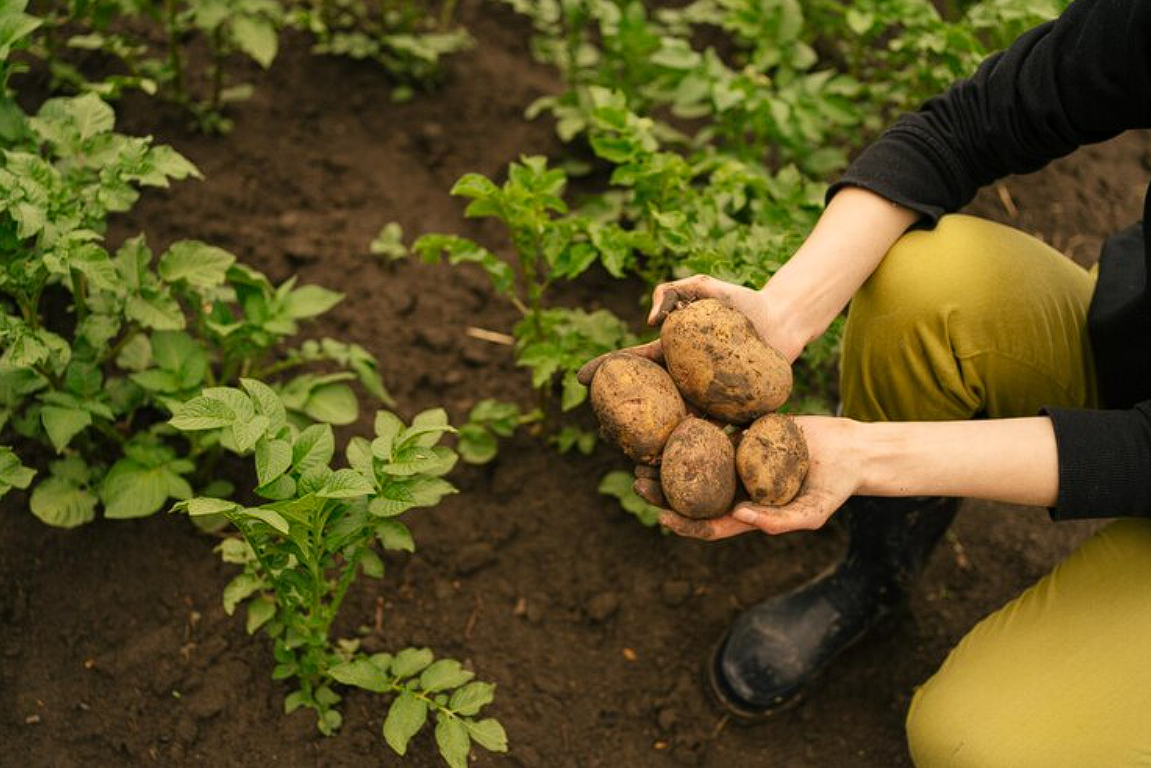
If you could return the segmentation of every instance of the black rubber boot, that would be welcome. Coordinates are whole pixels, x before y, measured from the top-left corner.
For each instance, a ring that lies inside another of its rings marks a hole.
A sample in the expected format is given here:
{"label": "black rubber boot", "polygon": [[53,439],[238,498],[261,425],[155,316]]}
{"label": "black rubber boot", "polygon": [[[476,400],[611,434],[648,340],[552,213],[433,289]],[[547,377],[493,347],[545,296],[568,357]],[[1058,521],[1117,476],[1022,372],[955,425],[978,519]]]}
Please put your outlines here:
{"label": "black rubber boot", "polygon": [[769,599],[744,611],[732,625],[709,663],[709,681],[721,704],[734,714],[748,720],[765,717],[796,703],[804,686],[843,651],[866,634],[902,604],[926,560],[955,515],[959,499],[853,497],[839,512],[849,532],[848,554],[836,567],[791,593]]}

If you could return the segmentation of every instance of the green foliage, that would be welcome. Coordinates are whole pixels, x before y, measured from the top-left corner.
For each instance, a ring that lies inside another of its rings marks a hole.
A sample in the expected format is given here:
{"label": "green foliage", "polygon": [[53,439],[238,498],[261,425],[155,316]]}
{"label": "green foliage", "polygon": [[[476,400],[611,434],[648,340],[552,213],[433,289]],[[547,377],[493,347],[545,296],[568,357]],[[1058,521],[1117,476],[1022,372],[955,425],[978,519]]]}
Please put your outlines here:
{"label": "green foliage", "polygon": [[329,735],[342,724],[335,684],[349,685],[394,697],[383,724],[383,737],[394,751],[403,756],[410,740],[435,714],[435,741],[450,766],[465,767],[472,742],[492,751],[507,751],[506,736],[496,719],[475,719],[492,698],[495,686],[473,680],[474,674],[452,659],[435,660],[428,648],[407,648],[394,654],[363,654],[355,641],[333,641],[330,628],[357,573],[380,579],[385,571],[381,552],[389,549],[414,550],[411,532],[397,517],[414,508],[434,506],[457,489],[442,478],[456,464],[456,453],[438,444],[444,434],[455,432],[442,408],[421,412],[407,425],[389,411],[377,412],[373,439],[352,437],[344,452],[348,467],[332,469],[336,443],[330,425],[317,424],[299,430],[288,417],[287,405],[268,385],[244,378],[243,389],[214,388],[178,407],[170,422],[176,429],[213,435],[236,451],[252,455],[259,484],[254,493],[266,501],[251,507],[223,499],[199,497],[177,503],[174,508],[193,516],[224,515],[238,530],[243,539],[230,539],[219,547],[225,560],[244,566],[223,592],[224,606],[229,615],[246,603],[248,632],[262,631],[272,639],[276,680],[291,680],[296,687],[284,700],[287,713],[304,706],[316,712],[318,730]]}
{"label": "green foliage", "polygon": [[493,460],[498,453],[498,439],[511,437],[520,426],[538,421],[543,418],[539,409],[524,413],[516,403],[485,399],[477,403],[469,413],[467,422],[459,429],[457,451],[464,461],[471,464],[485,464]]}
{"label": "green foliage", "polygon": [[[134,88],[162,96],[187,110],[203,130],[225,132],[232,124],[222,113],[227,103],[248,98],[250,85],[232,82],[228,72],[228,60],[240,55],[267,69],[278,52],[279,29],[283,21],[283,8],[274,0],[58,0],[45,8],[45,33],[36,50],[46,60],[57,84],[108,98],[118,97],[125,89]],[[120,70],[94,81],[70,63],[66,50],[98,50],[119,61]],[[208,71],[201,77],[188,70],[193,46],[204,45],[208,51]]]}
{"label": "green foliage", "polygon": [[633,488],[634,478],[631,473],[619,470],[615,470],[604,475],[598,487],[598,492],[616,498],[624,511],[635,516],[642,525],[652,527],[659,525],[661,509],[649,503],[637,494]]}
{"label": "green foliage", "polygon": [[378,4],[366,3],[359,0],[292,0],[288,17],[294,25],[311,33],[316,38],[315,51],[323,54],[347,56],[355,59],[377,61],[397,83],[392,91],[392,100],[403,101],[411,98],[415,90],[434,85],[442,73],[443,58],[471,48],[474,42],[465,30],[454,23],[456,0],[443,0],[437,9],[434,4],[415,0],[394,0]]}
{"label": "green foliage", "polygon": [[593,356],[637,341],[625,324],[607,310],[588,311],[545,306],[544,297],[556,281],[576,279],[601,258],[601,246],[611,251],[603,265],[619,274],[623,264],[615,261],[629,259],[635,238],[618,226],[605,226],[589,216],[570,213],[562,197],[567,178],[563,169],[550,168],[543,157],[525,157],[509,166],[507,180],[502,186],[479,174],[467,174],[456,183],[451,193],[470,199],[465,215],[472,218],[495,218],[505,225],[516,256],[514,266],[470,239],[452,235],[430,234],[417,238],[411,249],[429,263],[436,263],[445,255],[451,264],[476,264],[486,271],[496,292],[508,299],[522,314],[513,330],[518,364],[531,370],[533,388],[550,393],[558,384],[562,411],[572,410],[586,399],[586,388],[575,379],[579,367]]}
{"label": "green foliage", "polygon": [[[109,215],[131,209],[143,187],[165,187],[173,180],[200,176],[194,166],[171,148],[115,132],[115,112],[94,93],[47,100],[33,117],[23,114],[5,88],[0,96],[5,127],[0,147],[0,440],[16,436],[45,446],[59,457],[31,493],[31,511],[49,524],[71,527],[92,519],[100,505],[111,518],[139,517],[157,512],[170,499],[185,499],[208,480],[222,444],[178,438],[162,419],[203,389],[236,382],[242,376],[273,377],[294,422],[350,423],[359,410],[346,380],[356,378],[372,396],[389,402],[373,358],[363,348],[329,339],[308,341],[295,348],[287,346],[302,322],[329,310],[342,296],[317,286],[298,286],[294,278],[278,286],[222,249],[195,240],[177,241],[157,256],[139,236],[110,251],[102,240]],[[0,17],[0,30],[31,30],[34,22],[17,10]],[[29,476],[7,466],[0,492],[29,485]],[[346,369],[324,375],[292,370],[313,363]],[[17,40],[9,36],[0,46],[9,51]]]}

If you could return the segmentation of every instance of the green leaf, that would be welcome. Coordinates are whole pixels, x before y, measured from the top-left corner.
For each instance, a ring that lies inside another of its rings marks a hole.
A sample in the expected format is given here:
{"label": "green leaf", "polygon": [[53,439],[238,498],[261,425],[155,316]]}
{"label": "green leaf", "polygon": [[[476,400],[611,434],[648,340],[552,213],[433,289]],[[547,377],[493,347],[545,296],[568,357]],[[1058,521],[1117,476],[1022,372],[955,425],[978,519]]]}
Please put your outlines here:
{"label": "green leaf", "polygon": [[447,412],[442,408],[433,408],[417,414],[413,419],[410,427],[403,431],[397,443],[404,445],[413,443],[421,447],[432,447],[438,442],[441,435],[447,432],[453,432],[457,431],[450,426]]}
{"label": "green leaf", "polygon": [[360,564],[361,571],[367,576],[378,579],[384,577],[384,563],[377,553],[369,547],[365,547],[361,555]]}
{"label": "green leaf", "polygon": [[185,327],[186,321],[183,313],[177,301],[169,295],[160,293],[148,295],[133,295],[128,298],[125,308],[125,313],[129,319],[137,321],[146,328],[157,330],[179,330]]}
{"label": "green leaf", "polygon": [[105,507],[105,516],[112,519],[124,519],[148,516],[160,510],[169,497],[184,498],[191,496],[191,489],[187,482],[166,465],[147,467],[131,459],[124,458],[116,462],[105,477],[101,487],[100,495]]}
{"label": "green leaf", "polygon": [[358,416],[358,404],[354,392],[345,384],[336,383],[318,387],[311,392],[302,409],[304,413],[316,421],[336,425],[352,424]]}
{"label": "green leaf", "polygon": [[425,724],[427,717],[427,704],[407,690],[396,698],[390,707],[383,726],[383,737],[391,748],[401,756],[405,755],[409,741]]}
{"label": "green leaf", "polygon": [[390,679],[384,670],[367,659],[357,658],[333,666],[328,670],[332,678],[343,684],[358,687],[376,693],[385,693],[391,689]]}
{"label": "green leaf", "polygon": [[237,421],[233,423],[232,434],[237,450],[243,453],[254,447],[260,439],[266,435],[269,429],[269,421],[267,417],[262,415],[256,415],[246,421]]}
{"label": "green leaf", "polygon": [[345,468],[334,471],[316,495],[322,498],[353,498],[368,495],[375,491],[374,486],[355,470]]}
{"label": "green leaf", "polygon": [[98,500],[95,494],[63,478],[52,476],[39,483],[33,491],[30,500],[30,509],[35,516],[46,524],[63,528],[72,528],[92,521],[95,516],[95,508]]}
{"label": "green leaf", "polygon": [[254,575],[246,572],[235,576],[225,587],[223,591],[223,605],[225,612],[229,616],[233,614],[238,604],[264,587],[263,581]]}
{"label": "green leaf", "polygon": [[434,692],[458,687],[472,680],[475,674],[462,668],[459,662],[453,659],[442,659],[433,663],[420,674],[419,686],[426,692]]}
{"label": "green leaf", "polygon": [[467,768],[467,760],[471,745],[468,731],[462,722],[456,718],[442,713],[437,716],[437,722],[435,730],[435,738],[440,754],[451,768]]}
{"label": "green leaf", "polygon": [[399,678],[405,678],[410,677],[420,672],[434,661],[434,655],[429,648],[405,648],[395,655],[392,661],[391,670],[392,674]]}
{"label": "green leaf", "polygon": [[376,533],[383,547],[388,550],[415,552],[415,547],[414,539],[408,527],[399,521],[389,520],[383,520],[376,525]]}
{"label": "green leaf", "polygon": [[240,383],[256,405],[258,412],[267,417],[269,422],[269,431],[273,434],[277,433],[286,423],[286,412],[282,400],[270,386],[256,379],[242,378]]}
{"label": "green leaf", "polygon": [[467,463],[480,465],[490,462],[498,455],[498,441],[495,435],[483,426],[476,424],[467,424],[460,428],[457,450],[461,458]]}
{"label": "green leaf", "polygon": [[9,448],[5,446],[0,446],[0,498],[12,488],[27,489],[35,475],[35,471],[23,465],[19,457]]}
{"label": "green leaf", "polygon": [[158,266],[159,275],[168,283],[184,281],[193,288],[202,289],[212,288],[223,284],[229,267],[235,262],[235,257],[223,249],[198,241],[189,240],[175,243],[161,257]]}
{"label": "green leaf", "polygon": [[350,439],[345,449],[345,455],[350,467],[366,477],[374,477],[375,473],[371,445],[365,438],[357,436]]}
{"label": "green leaf", "polygon": [[[190,516],[202,516],[228,513],[238,509],[239,505],[234,502],[223,499],[207,497],[196,497],[177,504],[173,508],[185,511]],[[229,539],[234,542],[242,543],[235,539]]]}
{"label": "green leaf", "polygon": [[335,447],[333,431],[329,424],[314,424],[300,432],[292,448],[292,463],[298,473],[302,473],[315,468],[328,465],[333,458]]}
{"label": "green leaf", "polygon": [[480,681],[472,681],[459,688],[452,694],[448,708],[460,715],[471,716],[478,714],[482,708],[493,701],[496,685]]}
{"label": "green leaf", "polygon": [[55,450],[60,454],[67,446],[73,437],[82,431],[92,423],[91,415],[87,410],[58,407],[54,406],[44,406],[41,410],[41,421]]}
{"label": "green leaf", "polygon": [[481,721],[463,720],[468,732],[472,739],[486,749],[495,752],[506,752],[508,748],[508,742],[505,730],[495,718],[487,718]]}
{"label": "green leaf", "polygon": [[576,376],[576,371],[570,370],[564,372],[562,383],[562,390],[561,409],[566,412],[571,410],[583,403],[587,396],[587,387],[580,383]]}
{"label": "green leaf", "polygon": [[276,29],[270,21],[250,16],[237,16],[232,21],[231,31],[233,40],[238,48],[254,60],[262,67],[266,69],[270,66],[276,55],[278,44]]}
{"label": "green leaf", "polygon": [[274,617],[275,613],[275,605],[274,600],[265,596],[263,596],[250,601],[247,606],[247,613],[246,630],[249,635],[253,634]]}
{"label": "green leaf", "polygon": [[285,699],[284,704],[284,714],[290,714],[306,704],[306,700],[303,691],[297,690],[288,695]]}
{"label": "green leaf", "polygon": [[255,445],[255,459],[257,475],[259,485],[265,485],[271,482],[288,470],[292,463],[293,451],[292,446],[285,440],[261,439]]}
{"label": "green leaf", "polygon": [[279,501],[292,498],[296,494],[297,484],[293,477],[287,474],[283,474],[268,485],[260,486],[255,489],[256,493],[264,498]]}
{"label": "green leaf", "polygon": [[278,512],[271,509],[259,507],[243,508],[242,514],[247,517],[253,518],[261,521],[268,525],[282,534],[288,535],[290,530],[289,524],[285,518]]}
{"label": "green leaf", "polygon": [[237,415],[224,403],[217,399],[200,396],[188,401],[176,408],[173,416],[168,422],[175,428],[184,431],[194,431],[226,427],[234,423]]}
{"label": "green leaf", "polygon": [[283,308],[292,319],[305,319],[325,313],[338,303],[344,298],[342,294],[314,285],[308,285],[291,291],[285,299]]}

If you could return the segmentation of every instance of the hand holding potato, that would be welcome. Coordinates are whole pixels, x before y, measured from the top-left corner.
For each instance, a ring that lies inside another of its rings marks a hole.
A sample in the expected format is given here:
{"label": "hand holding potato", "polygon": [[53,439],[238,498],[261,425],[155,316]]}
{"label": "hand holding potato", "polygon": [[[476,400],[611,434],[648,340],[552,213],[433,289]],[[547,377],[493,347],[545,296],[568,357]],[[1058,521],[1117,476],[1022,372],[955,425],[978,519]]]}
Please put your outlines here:
{"label": "hand holding potato", "polygon": [[695,520],[680,515],[668,508],[661,491],[657,470],[651,467],[637,468],[636,492],[650,503],[664,508],[660,523],[680,535],[707,540],[726,538],[755,530],[774,535],[801,530],[813,530],[821,527],[842,504],[859,489],[863,476],[855,422],[842,418],[818,416],[796,416],[793,422],[802,434],[808,450],[810,466],[799,495],[783,506],[767,506],[748,501],[738,502],[727,514],[713,519]]}
{"label": "hand holding potato", "polygon": [[[777,321],[774,310],[763,292],[703,275],[694,276],[656,286],[652,296],[652,307],[647,322],[654,326],[661,325],[681,302],[710,298],[718,299],[745,315],[765,342],[781,353],[788,363],[793,362],[802,351],[802,345],[795,342],[782,331],[783,324]],[[663,363],[664,357],[661,341],[657,340],[625,350],[639,356]],[[585,364],[578,373],[579,382],[589,385],[596,370],[608,355],[602,355]]]}

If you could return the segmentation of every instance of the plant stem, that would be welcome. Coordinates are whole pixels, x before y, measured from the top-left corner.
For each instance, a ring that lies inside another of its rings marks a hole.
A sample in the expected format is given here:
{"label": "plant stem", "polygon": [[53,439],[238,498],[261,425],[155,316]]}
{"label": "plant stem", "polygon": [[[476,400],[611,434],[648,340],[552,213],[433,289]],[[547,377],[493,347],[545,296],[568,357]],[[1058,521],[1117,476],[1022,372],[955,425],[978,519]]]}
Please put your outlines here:
{"label": "plant stem", "polygon": [[221,98],[223,87],[223,61],[224,57],[223,50],[223,25],[214,28],[212,35],[212,77],[211,108],[212,112],[220,112]]}
{"label": "plant stem", "polygon": [[179,48],[180,44],[179,40],[178,13],[177,0],[165,0],[166,22],[168,35],[169,57],[169,65],[172,69],[176,100],[182,104],[187,102],[187,95],[185,79]]}
{"label": "plant stem", "polygon": [[439,28],[441,32],[446,32],[450,27],[453,20],[456,6],[456,0],[444,0],[439,21]]}
{"label": "plant stem", "polygon": [[115,344],[107,350],[101,358],[101,362],[105,362],[109,360],[115,360],[123,350],[140,332],[139,326],[133,324]]}
{"label": "plant stem", "polygon": [[73,268],[71,275],[72,290],[75,308],[77,323],[81,323],[88,317],[88,308],[86,298],[86,280],[84,275]]}

